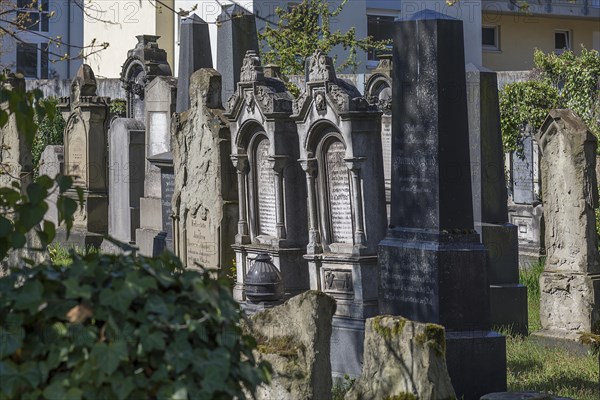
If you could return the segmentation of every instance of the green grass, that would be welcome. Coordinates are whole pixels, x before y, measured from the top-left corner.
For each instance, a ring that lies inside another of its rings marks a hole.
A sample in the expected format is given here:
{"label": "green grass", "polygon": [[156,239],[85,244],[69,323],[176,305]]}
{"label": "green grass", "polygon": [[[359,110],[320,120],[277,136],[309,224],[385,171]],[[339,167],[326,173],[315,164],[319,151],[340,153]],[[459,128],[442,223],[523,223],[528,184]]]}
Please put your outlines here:
{"label": "green grass", "polygon": [[[558,396],[570,397],[579,400],[600,400],[599,373],[599,361],[597,356],[590,354],[586,356],[575,355],[562,348],[552,348],[541,345],[529,337],[518,337],[507,335],[507,345],[508,391],[535,391],[551,393]],[[543,269],[543,262],[520,271],[520,282],[528,287],[529,331],[534,332],[541,329],[539,310],[540,298],[539,277]]]}
{"label": "green grass", "polygon": [[85,250],[78,247],[74,248],[69,248],[57,243],[54,243],[48,246],[48,251],[50,256],[50,260],[56,265],[61,266],[69,266],[72,262],[72,258],[69,252],[73,250],[79,254],[84,254],[93,253],[99,251],[94,247],[90,247],[89,249]]}

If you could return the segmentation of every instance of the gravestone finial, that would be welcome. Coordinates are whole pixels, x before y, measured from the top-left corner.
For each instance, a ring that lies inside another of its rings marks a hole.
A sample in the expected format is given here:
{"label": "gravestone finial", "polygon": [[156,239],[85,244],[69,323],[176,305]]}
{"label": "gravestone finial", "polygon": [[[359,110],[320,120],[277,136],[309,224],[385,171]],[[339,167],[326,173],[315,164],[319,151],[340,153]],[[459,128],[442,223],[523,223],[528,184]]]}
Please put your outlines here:
{"label": "gravestone finial", "polygon": [[334,67],[332,58],[330,57],[320,49],[317,49],[313,55],[307,60],[308,64],[308,77],[307,81],[311,82],[314,81],[327,81],[336,82],[337,80]]}
{"label": "gravestone finial", "polygon": [[256,51],[252,50],[248,50],[244,59],[243,62],[240,75],[240,82],[264,82],[264,75],[260,59]]}
{"label": "gravestone finial", "polygon": [[82,96],[96,96],[97,84],[94,73],[90,66],[84,63],[79,69],[76,76],[71,85],[71,103],[79,102]]}

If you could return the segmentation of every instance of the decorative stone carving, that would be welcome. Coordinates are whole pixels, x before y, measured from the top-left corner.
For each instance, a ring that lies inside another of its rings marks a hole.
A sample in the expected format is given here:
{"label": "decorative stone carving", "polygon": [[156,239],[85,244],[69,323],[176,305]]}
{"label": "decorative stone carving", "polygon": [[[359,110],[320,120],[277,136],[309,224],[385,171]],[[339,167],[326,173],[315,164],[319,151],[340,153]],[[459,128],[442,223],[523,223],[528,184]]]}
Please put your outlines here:
{"label": "decorative stone carving", "polygon": [[309,58],[309,81],[335,81],[335,71],[332,58],[328,56],[320,50],[316,50],[312,57]]}
{"label": "decorative stone carving", "polygon": [[299,147],[295,124],[289,117],[292,111],[293,98],[280,79],[264,76],[260,60],[254,51],[248,51],[245,58],[236,94],[229,99],[226,117],[229,121],[232,139],[232,159],[237,169],[239,205],[239,220],[235,246],[237,269],[237,279],[234,295],[240,302],[245,300],[244,287],[245,273],[252,259],[260,252],[267,251],[282,274],[286,298],[308,289],[308,272],[303,257],[307,241],[306,208],[303,182],[299,162]]}

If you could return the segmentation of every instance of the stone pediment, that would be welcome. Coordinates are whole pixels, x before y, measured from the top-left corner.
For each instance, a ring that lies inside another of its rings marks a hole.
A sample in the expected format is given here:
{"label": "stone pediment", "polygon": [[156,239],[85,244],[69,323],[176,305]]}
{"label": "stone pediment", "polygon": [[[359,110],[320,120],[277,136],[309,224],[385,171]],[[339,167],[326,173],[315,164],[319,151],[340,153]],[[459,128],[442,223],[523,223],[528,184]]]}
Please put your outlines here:
{"label": "stone pediment", "polygon": [[305,118],[311,106],[315,108],[317,112],[325,112],[329,106],[337,113],[356,112],[377,111],[375,107],[371,106],[361,94],[355,86],[343,79],[338,79],[335,73],[332,59],[320,50],[317,50],[307,61],[309,72],[305,90],[301,94],[294,102],[293,107],[293,116],[301,119]]}
{"label": "stone pediment", "polygon": [[247,112],[252,113],[257,107],[263,115],[279,113],[285,113],[290,114],[292,110],[293,97],[287,90],[283,81],[276,78],[266,77],[265,78],[259,56],[253,51],[248,51],[244,60],[237,89],[237,91],[229,98],[226,108],[227,109],[226,116],[231,120],[237,120],[245,107]]}

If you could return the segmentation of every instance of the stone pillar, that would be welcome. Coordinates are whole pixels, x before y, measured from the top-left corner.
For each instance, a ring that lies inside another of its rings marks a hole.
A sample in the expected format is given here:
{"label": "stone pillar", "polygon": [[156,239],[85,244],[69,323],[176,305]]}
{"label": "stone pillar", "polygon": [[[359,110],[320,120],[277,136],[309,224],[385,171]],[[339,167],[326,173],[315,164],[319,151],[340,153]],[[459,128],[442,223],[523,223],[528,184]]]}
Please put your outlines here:
{"label": "stone pillar", "polygon": [[240,80],[240,74],[245,56],[248,50],[253,50],[258,54],[259,50],[256,23],[255,17],[253,13],[236,4],[230,5],[224,7],[222,12],[216,20],[219,25],[217,33],[217,70],[223,75],[223,85],[222,100],[224,105],[234,93]]}
{"label": "stone pillar", "polygon": [[175,174],[175,188],[173,196],[172,208],[175,221],[174,236],[178,241],[175,246],[176,253],[188,268],[194,268],[199,264],[207,268],[218,269],[222,275],[231,275],[235,255],[231,246],[235,243],[235,237],[239,217],[235,166],[231,161],[231,136],[229,128],[222,118],[221,88],[222,80],[221,76],[216,70],[203,68],[193,73],[190,79],[190,89],[191,109],[176,115],[176,123],[172,123],[173,145],[173,158]]}
{"label": "stone pillar", "polygon": [[189,109],[190,105],[190,95],[189,88],[191,75],[196,71],[202,68],[212,68],[212,57],[209,33],[208,24],[195,14],[193,14],[189,17],[181,20],[180,31],[179,68],[178,74],[177,97],[176,112],[180,113]]}
{"label": "stone pillar", "polygon": [[469,122],[471,176],[473,205],[474,225],[488,251],[488,276],[490,287],[491,322],[493,327],[503,327],[525,336],[528,334],[527,299],[527,287],[519,284],[518,241],[517,226],[508,223],[507,194],[504,170],[504,161],[500,123],[499,104],[496,73],[470,63],[467,67],[467,97]]}
{"label": "stone pillar", "polygon": [[[93,72],[90,67],[84,64],[80,68],[71,86],[71,98],[61,98],[61,109],[70,111],[64,113],[66,120],[64,138],[64,150],[65,174],[75,176],[74,185],[84,189],[84,206],[75,216],[72,232],[68,240],[69,244],[83,248],[91,246],[97,247],[101,245],[103,238],[108,232],[108,142],[109,105],[110,99],[96,96],[96,81]],[[57,234],[58,241],[67,242],[65,231],[61,229]],[[78,194],[73,190],[69,195],[78,201]]]}
{"label": "stone pillar", "polygon": [[392,165],[392,203],[390,228],[379,248],[379,310],[381,314],[400,315],[412,320],[442,324],[446,329],[447,360],[448,370],[458,398],[475,399],[488,392],[506,390],[506,350],[504,337],[490,330],[489,287],[487,268],[487,252],[474,228],[473,215],[463,36],[462,22],[430,10],[415,14],[411,20],[396,22],[394,35]]}
{"label": "stone pillar", "polygon": [[581,119],[569,110],[552,110],[536,136],[541,151],[542,191],[546,229],[545,240],[547,257],[544,271],[540,278],[541,301],[540,312],[542,331],[537,333],[541,336],[579,341],[579,332],[591,332],[600,323],[600,260],[594,210],[598,207],[598,183],[595,171],[597,140]]}

